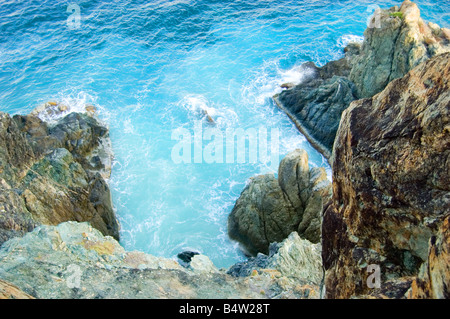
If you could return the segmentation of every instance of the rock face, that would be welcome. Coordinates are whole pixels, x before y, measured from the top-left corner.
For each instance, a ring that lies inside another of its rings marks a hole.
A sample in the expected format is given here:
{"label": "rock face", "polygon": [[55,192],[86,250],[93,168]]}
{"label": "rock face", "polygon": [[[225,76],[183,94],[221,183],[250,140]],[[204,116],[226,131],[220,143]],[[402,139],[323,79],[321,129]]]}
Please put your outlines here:
{"label": "rock face", "polygon": [[34,299],[33,297],[27,294],[22,291],[17,287],[5,281],[1,280],[0,281],[0,299]]}
{"label": "rock face", "polygon": [[312,244],[309,240],[300,238],[297,232],[293,232],[280,244],[277,252],[271,257],[267,268],[272,268],[277,270],[284,274],[285,276],[295,278],[300,281],[305,281],[313,284],[319,286],[323,285],[324,273],[322,266],[321,249],[321,244]]}
{"label": "rock face", "polygon": [[11,117],[7,114],[0,112],[0,244],[12,237],[22,235],[40,224],[56,225],[62,222],[71,220],[80,221],[88,221],[104,234],[119,238],[119,227],[112,206],[109,189],[105,179],[109,176],[111,156],[108,150],[109,141],[108,130],[92,117],[82,113],[71,113],[51,124],[42,121],[38,115],[17,116]]}
{"label": "rock face", "polygon": [[407,0],[399,7],[394,7],[388,10],[379,10],[379,16],[372,19],[379,19],[379,26],[375,20],[372,28],[368,28],[364,34],[365,38],[361,53],[355,60],[349,78],[356,86],[358,90],[358,97],[368,98],[382,91],[392,80],[403,77],[407,72],[419,64],[436,55],[450,51],[449,40],[446,36],[446,30],[432,23],[427,24],[420,18],[420,11],[416,4]]}
{"label": "rock face", "polygon": [[[326,292],[328,298],[346,298],[357,295],[382,295],[390,291],[388,297],[401,298],[409,296],[447,296],[450,285],[448,274],[448,218],[450,211],[450,137],[449,122],[450,100],[450,53],[445,53],[420,64],[401,79],[394,80],[383,91],[372,98],[355,101],[344,111],[333,152],[333,200],[324,213],[322,230],[323,260],[326,271]],[[381,289],[373,290],[367,285],[368,273],[367,265],[379,265],[381,272]]]}
{"label": "rock face", "polygon": [[[191,261],[192,270],[183,267],[174,260],[151,256],[141,252],[127,251],[113,238],[102,234],[87,223],[66,222],[56,226],[39,226],[22,237],[16,237],[4,243],[0,250],[0,278],[35,298],[58,299],[105,298],[109,299],[164,298],[216,298],[221,299],[232,298],[236,299],[249,298],[319,298],[320,289],[309,277],[302,281],[296,280],[290,262],[300,255],[296,253],[290,253],[290,259],[279,269],[259,269],[249,276],[237,278],[215,268],[206,256],[196,254]],[[305,252],[303,256],[321,256],[314,247],[292,248],[299,242],[299,238],[287,247],[282,254],[299,251]],[[315,261],[305,260],[303,265],[313,265]],[[0,279],[0,294],[2,288]]]}
{"label": "rock face", "polygon": [[271,243],[270,248],[269,255],[265,255],[260,253],[255,257],[250,257],[247,261],[233,265],[227,273],[237,277],[245,277],[256,273],[268,271],[270,269],[282,274],[294,282],[308,284],[314,286],[316,290],[322,291],[324,276],[324,272],[322,267],[321,248],[321,244],[314,244],[307,240],[300,238],[297,232],[292,232],[287,238],[280,243]]}
{"label": "rock face", "polygon": [[321,152],[326,158],[330,158],[334,141],[342,113],[353,100],[360,98],[368,98],[382,91],[392,80],[403,77],[410,70],[422,62],[434,56],[450,51],[449,30],[438,26],[433,23],[426,24],[420,17],[420,12],[416,4],[407,0],[399,7],[377,11],[371,27],[367,28],[362,46],[351,44],[345,49],[345,57],[337,61],[331,61],[321,68],[316,67],[312,62],[305,63],[303,67],[307,75],[302,82],[274,97],[276,103],[296,124],[299,129],[317,150]]}
{"label": "rock face", "polygon": [[421,267],[418,277],[413,280],[408,296],[410,298],[417,298],[450,299],[450,291],[449,287],[450,281],[450,219],[449,215],[442,224],[436,235],[431,238],[427,260]]}
{"label": "rock face", "polygon": [[324,204],[331,195],[331,186],[327,179],[326,173],[323,168],[315,168],[309,169],[307,153],[303,150],[295,150],[286,156],[279,165],[278,180],[272,175],[263,175],[252,178],[248,186],[244,189],[236,203],[228,219],[228,230],[230,238],[239,241],[247,253],[254,256],[259,252],[268,254],[270,242],[279,242],[288,237],[291,232],[296,231],[304,238],[316,243],[320,241],[321,214]]}
{"label": "rock face", "polygon": [[352,100],[356,100],[356,89],[353,83],[347,79],[350,69],[350,61],[359,50],[358,45],[353,44],[347,48],[346,57],[340,60],[331,62],[320,68],[316,67],[312,62],[303,64],[302,67],[307,75],[301,83],[289,89],[274,97],[275,101],[280,108],[285,111],[296,124],[299,129],[308,139],[325,157],[329,158],[339,123],[342,111],[346,109]]}

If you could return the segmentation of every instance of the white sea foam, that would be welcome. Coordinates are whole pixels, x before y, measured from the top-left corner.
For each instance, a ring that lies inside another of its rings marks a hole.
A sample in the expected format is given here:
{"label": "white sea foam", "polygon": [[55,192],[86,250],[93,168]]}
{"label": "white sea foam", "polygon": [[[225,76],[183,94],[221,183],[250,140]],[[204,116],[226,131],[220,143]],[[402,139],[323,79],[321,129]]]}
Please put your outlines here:
{"label": "white sea foam", "polygon": [[70,113],[74,112],[83,113],[87,113],[98,121],[103,126],[108,127],[111,119],[112,115],[108,110],[97,102],[97,97],[84,91],[76,91],[75,88],[58,93],[41,104],[30,113],[37,116],[43,121],[51,125]]}
{"label": "white sea foam", "polygon": [[279,60],[273,60],[265,63],[262,68],[258,73],[254,75],[248,80],[248,84],[243,87],[241,93],[242,97],[247,104],[259,107],[267,103],[267,100],[271,98],[276,94],[280,93],[283,89],[280,85],[287,83],[294,85],[300,84],[311,71],[303,67],[301,63],[297,64],[291,68],[287,69],[280,68]]}
{"label": "white sea foam", "polygon": [[238,121],[238,117],[235,111],[230,108],[222,106],[217,106],[208,100],[205,96],[198,94],[188,94],[182,99],[178,102],[178,106],[184,108],[188,113],[188,117],[191,121],[195,121],[199,119],[204,119],[207,123],[216,125],[220,127],[230,126],[234,126]]}
{"label": "white sea foam", "polygon": [[351,34],[347,34],[340,37],[337,42],[338,47],[343,48],[344,48],[350,43],[362,43],[364,39],[364,37]]}

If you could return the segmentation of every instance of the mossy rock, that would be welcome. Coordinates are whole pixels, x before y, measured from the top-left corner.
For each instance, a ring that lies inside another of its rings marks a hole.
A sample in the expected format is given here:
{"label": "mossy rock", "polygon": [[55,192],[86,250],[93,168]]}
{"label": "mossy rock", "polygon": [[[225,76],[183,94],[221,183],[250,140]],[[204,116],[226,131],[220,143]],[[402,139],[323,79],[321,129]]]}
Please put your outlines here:
{"label": "mossy rock", "polygon": [[403,20],[404,16],[402,12],[395,12],[388,14],[392,17],[397,17]]}

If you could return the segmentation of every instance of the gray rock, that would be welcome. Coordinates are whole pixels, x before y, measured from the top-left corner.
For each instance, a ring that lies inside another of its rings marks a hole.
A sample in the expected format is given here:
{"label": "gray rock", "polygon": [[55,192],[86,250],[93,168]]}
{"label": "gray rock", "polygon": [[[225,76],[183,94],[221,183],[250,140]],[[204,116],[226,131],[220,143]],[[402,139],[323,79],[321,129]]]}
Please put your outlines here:
{"label": "gray rock", "polygon": [[[71,113],[62,118],[56,119],[50,124],[45,123],[36,115],[17,115],[12,118],[7,114],[0,112],[0,187],[2,191],[0,195],[0,244],[14,236],[20,236],[33,229],[36,225],[43,224],[56,225],[62,222],[71,220],[80,221],[88,221],[105,234],[119,238],[119,226],[114,213],[109,188],[105,180],[109,174],[111,157],[108,130],[95,119],[85,114]],[[96,158],[96,166],[92,165],[92,158]]]}
{"label": "gray rock", "polygon": [[207,256],[201,254],[197,254],[192,257],[190,264],[190,266],[194,272],[215,273],[219,272],[218,271],[218,270],[212,262]]}
{"label": "gray rock", "polygon": [[264,175],[251,178],[250,182],[240,195],[228,219],[228,231],[230,238],[239,242],[247,254],[254,256],[259,252],[268,254],[270,242],[280,242],[294,231],[300,231],[300,236],[315,242],[320,241],[321,215],[323,204],[327,202],[331,196],[331,185],[328,180],[324,169],[308,169],[308,154],[302,150],[295,150],[287,155],[280,164],[278,179],[271,175]]}
{"label": "gray rock", "polygon": [[267,255],[260,253],[257,254],[256,257],[249,257],[246,261],[237,263],[233,265],[228,269],[227,274],[237,277],[243,277],[250,276],[253,270],[263,269],[267,268],[270,262],[270,258],[278,251],[279,247],[279,243],[274,242],[269,245],[269,254]]}
{"label": "gray rock", "polygon": [[229,268],[227,273],[237,277],[241,277],[250,276],[256,273],[272,270],[291,281],[296,283],[311,284],[317,287],[323,287],[324,273],[322,265],[321,250],[321,245],[312,243],[305,239],[301,239],[296,232],[292,232],[286,239],[279,243],[271,243],[269,255],[258,253],[256,257],[251,257],[245,262],[238,263]]}
{"label": "gray rock", "polygon": [[228,219],[228,231],[230,238],[236,240],[241,243],[245,253],[251,255],[255,255],[259,252],[268,253],[268,247],[271,242],[277,242],[281,241],[288,236],[291,231],[297,227],[301,217],[296,213],[294,208],[290,202],[285,198],[285,195],[279,186],[276,178],[272,175],[263,175],[252,178],[248,186],[244,189],[236,203]]}
{"label": "gray rock", "polygon": [[346,109],[351,102],[356,99],[356,90],[354,84],[345,77],[341,76],[334,76],[324,80],[318,76],[314,79],[303,82],[291,89],[284,91],[274,98],[277,104],[293,119],[297,126],[308,139],[326,158],[330,157],[331,152],[342,112]]}
{"label": "gray rock", "polygon": [[297,280],[286,277],[279,271],[267,269],[247,277],[233,277],[215,268],[206,256],[196,254],[193,259],[194,269],[187,269],[179,265],[175,260],[158,257],[135,251],[126,251],[114,238],[102,234],[87,223],[68,222],[55,226],[39,226],[24,236],[13,238],[3,244],[0,250],[0,283],[4,281],[8,282],[8,287],[14,287],[35,298],[56,299],[91,299],[96,298],[119,299],[155,299],[170,298],[174,299],[199,298],[231,299],[293,298],[318,298],[320,289],[312,284],[304,284]]}
{"label": "gray rock", "polygon": [[288,199],[296,211],[304,210],[309,194],[310,188],[309,190],[310,177],[309,173],[308,156],[305,150],[295,150],[284,157],[280,163],[278,171],[278,183],[282,190],[287,196]]}
{"label": "gray rock", "polygon": [[320,243],[314,244],[308,240],[300,238],[297,232],[292,232],[284,241],[280,243],[278,251],[271,257],[267,268],[272,268],[277,270],[285,276],[296,280],[300,282],[312,283],[315,285],[319,286],[323,285],[324,277],[324,271],[322,266],[321,249]]}

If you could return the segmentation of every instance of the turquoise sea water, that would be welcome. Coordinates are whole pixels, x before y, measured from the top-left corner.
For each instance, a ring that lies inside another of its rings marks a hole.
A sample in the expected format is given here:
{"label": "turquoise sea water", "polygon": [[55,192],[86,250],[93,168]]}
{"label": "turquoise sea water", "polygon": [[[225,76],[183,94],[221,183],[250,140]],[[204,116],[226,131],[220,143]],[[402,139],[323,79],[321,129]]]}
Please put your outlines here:
{"label": "turquoise sea water", "polygon": [[[157,1],[10,1],[0,0],[0,111],[25,114],[46,101],[57,100],[79,109],[87,103],[95,104],[99,110],[99,117],[109,124],[115,158],[110,182],[114,203],[121,226],[121,244],[127,249],[144,251],[158,256],[171,257],[186,249],[199,251],[209,256],[218,267],[226,267],[245,258],[236,245],[227,238],[226,221],[235,201],[251,176],[274,171],[265,163],[205,163],[175,163],[171,151],[177,142],[171,138],[173,130],[180,128],[192,131],[202,116],[201,109],[208,110],[220,132],[230,129],[267,129],[269,145],[271,129],[279,129],[279,156],[272,167],[289,151],[299,147],[308,150],[311,166],[327,166],[326,162],[306,141],[284,114],[275,107],[270,97],[280,91],[279,85],[286,82],[296,82],[301,78],[300,63],[311,60],[320,65],[343,56],[342,48],[351,40],[362,40],[368,17],[373,13],[374,4],[383,8],[401,4],[399,1],[347,1],[287,0],[265,1],[254,0],[228,1],[201,0]],[[450,1],[417,0],[424,18],[446,27],[450,26]],[[74,19],[77,10],[66,10],[71,3],[79,7],[79,28]]]}

